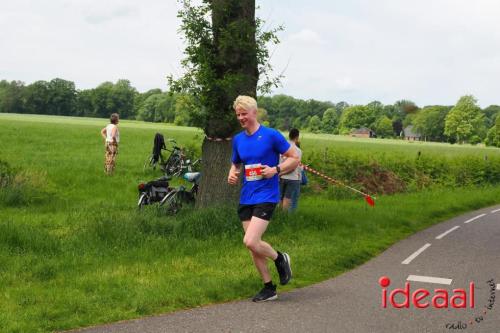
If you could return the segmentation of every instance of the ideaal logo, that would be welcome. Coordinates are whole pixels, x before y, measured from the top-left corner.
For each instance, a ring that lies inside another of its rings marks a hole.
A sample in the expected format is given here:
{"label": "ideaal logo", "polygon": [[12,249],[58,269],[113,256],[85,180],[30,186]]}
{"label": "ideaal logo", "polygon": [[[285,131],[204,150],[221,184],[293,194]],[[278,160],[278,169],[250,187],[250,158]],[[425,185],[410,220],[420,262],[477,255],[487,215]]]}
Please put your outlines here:
{"label": "ideaal logo", "polygon": [[487,303],[484,307],[483,311],[480,315],[476,315],[472,320],[461,322],[463,321],[452,323],[448,323],[444,326],[450,330],[464,330],[468,328],[472,327],[484,321],[487,313],[493,309],[495,303],[496,289],[496,285],[494,279],[489,279],[486,283],[488,286],[489,291],[489,295]]}
{"label": "ideaal logo", "polygon": [[[438,309],[451,307],[454,308],[474,308],[475,304],[474,293],[474,282],[470,282],[468,290],[462,288],[454,289],[451,295],[446,289],[436,289],[432,292],[423,288],[419,288],[412,292],[410,282],[406,282],[404,288],[395,288],[389,294],[387,288],[391,282],[389,278],[384,276],[379,279],[379,283],[382,288],[382,307],[387,308],[389,302],[394,308],[410,308],[410,303],[416,308],[426,308],[430,306]],[[401,295],[403,300],[400,304],[395,299],[397,295]]]}
{"label": "ideaal logo", "polygon": [[[427,308],[432,305],[435,309],[447,308],[450,306],[453,308],[467,308],[474,309],[475,305],[475,287],[474,282],[470,282],[468,290],[461,288],[453,290],[451,296],[446,289],[435,289],[433,293],[426,289],[420,288],[412,292],[410,283],[406,282],[404,288],[399,288],[393,289],[389,294],[387,288],[391,282],[389,278],[384,276],[379,279],[379,283],[382,288],[382,308],[388,308],[388,302],[395,308],[409,308],[411,302],[415,308]],[[463,330],[469,328],[478,324],[485,320],[485,317],[488,311],[492,311],[495,303],[496,293],[496,284],[493,278],[486,282],[489,290],[489,296],[481,314],[477,315],[470,320],[460,321],[446,324],[445,328],[451,330]],[[395,299],[397,295],[401,295],[404,299],[402,303],[397,303]]]}

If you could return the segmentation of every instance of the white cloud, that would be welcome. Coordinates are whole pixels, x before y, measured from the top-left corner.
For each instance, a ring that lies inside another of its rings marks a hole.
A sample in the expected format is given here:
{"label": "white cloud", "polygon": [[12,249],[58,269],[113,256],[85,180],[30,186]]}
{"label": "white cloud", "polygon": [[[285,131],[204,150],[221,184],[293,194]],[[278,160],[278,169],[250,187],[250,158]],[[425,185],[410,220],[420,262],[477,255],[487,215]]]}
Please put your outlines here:
{"label": "white cloud", "polygon": [[[272,62],[278,73],[286,68],[284,87],[275,91],[303,98],[364,103],[374,100],[390,103],[403,98],[412,99],[420,105],[431,104],[453,104],[464,93],[474,93],[481,105],[500,104],[497,89],[500,84],[500,30],[497,22],[500,15],[500,2],[496,0],[430,0],[412,1],[390,0],[319,0],[312,3],[279,0],[267,1],[257,0],[261,7],[259,14],[267,20],[270,27],[284,24],[285,30],[281,35],[282,43],[271,50],[273,54]],[[178,33],[179,21],[176,17],[178,6],[177,1],[145,0],[139,3],[135,0],[54,0],[50,1],[19,0],[2,3],[0,21],[5,28],[0,31],[0,79],[19,79],[29,83],[41,79],[47,80],[57,77],[73,80],[79,88],[93,87],[104,81],[128,78],[140,91],[156,87],[166,88],[165,76],[171,73],[179,74],[183,45]]]}
{"label": "white cloud", "polygon": [[317,44],[322,45],[326,43],[324,39],[315,31],[305,28],[307,29],[303,29],[298,32],[294,34],[290,35],[289,40],[293,42],[306,43]]}
{"label": "white cloud", "polygon": [[[419,104],[454,104],[462,94],[473,92],[478,98],[481,105],[500,104],[500,99],[495,91],[500,83],[500,31],[497,27],[497,21],[500,16],[500,2],[489,0],[481,0],[473,2],[462,0],[426,0],[415,2],[391,0],[370,1],[360,0],[347,3],[340,0],[320,1],[310,8],[296,4],[293,8],[278,0],[285,10],[287,28],[306,27],[312,31],[319,31],[325,43],[321,46],[295,47],[285,42],[279,47],[275,61],[278,68],[289,56],[291,64],[287,72],[286,86],[279,91],[306,98],[328,99],[335,101],[346,100],[352,103],[366,103],[372,100],[380,100],[387,104],[403,98],[412,99]],[[350,78],[350,87],[342,86],[342,78]]]}
{"label": "white cloud", "polygon": [[36,1],[21,0],[17,3],[12,2],[0,15],[1,25],[11,27],[0,32],[0,44],[7,45],[0,54],[0,79],[18,79],[29,83],[40,79],[47,80],[57,77],[75,81],[78,88],[87,88],[94,87],[105,81],[115,81],[121,78],[128,78],[140,91],[157,87],[166,88],[166,74],[179,71],[182,54],[182,43],[177,35],[178,23],[176,2],[167,2],[160,0],[145,0],[139,5],[134,1],[129,0],[104,2],[96,0],[78,1],[57,0],[43,5]]}
{"label": "white cloud", "polygon": [[93,7],[90,13],[85,16],[85,20],[89,23],[94,24],[98,24],[113,20],[113,19],[126,18],[130,18],[137,15],[139,10],[138,8],[129,7],[125,6],[118,6],[110,10],[100,11]]}
{"label": "white cloud", "polygon": [[353,82],[351,78],[349,77],[343,77],[335,80],[336,85],[339,89],[346,90],[350,90],[353,86]]}

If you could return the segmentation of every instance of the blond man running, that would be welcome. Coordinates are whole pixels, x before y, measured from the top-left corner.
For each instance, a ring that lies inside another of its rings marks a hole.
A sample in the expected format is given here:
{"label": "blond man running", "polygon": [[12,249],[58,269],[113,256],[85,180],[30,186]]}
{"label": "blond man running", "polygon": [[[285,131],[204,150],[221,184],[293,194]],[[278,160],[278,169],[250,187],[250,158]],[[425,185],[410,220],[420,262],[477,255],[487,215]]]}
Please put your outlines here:
{"label": "blond man running", "polygon": [[[259,302],[277,299],[276,287],[273,283],[267,264],[268,259],[274,260],[282,285],[287,284],[292,276],[289,255],[275,250],[272,246],[262,239],[277,204],[280,200],[279,185],[279,174],[291,172],[299,165],[300,159],[294,146],[290,145],[280,132],[262,125],[257,121],[257,102],[250,96],[238,96],[233,105],[238,120],[244,130],[236,135],[233,140],[232,164],[228,177],[228,183],[235,185],[238,181],[242,164],[244,172],[238,214],[245,232],[243,241],[251,254],[255,265],[261,276],[264,286],[260,292],[252,298],[254,302]],[[288,158],[283,163],[279,164],[279,158],[280,154]]]}

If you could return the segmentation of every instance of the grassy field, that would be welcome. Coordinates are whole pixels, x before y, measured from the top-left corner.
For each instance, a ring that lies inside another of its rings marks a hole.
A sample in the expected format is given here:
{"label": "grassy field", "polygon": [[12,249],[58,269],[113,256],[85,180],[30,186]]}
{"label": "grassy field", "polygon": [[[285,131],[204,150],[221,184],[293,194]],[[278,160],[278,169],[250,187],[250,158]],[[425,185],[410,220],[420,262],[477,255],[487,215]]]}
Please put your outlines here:
{"label": "grassy field", "polygon": [[[31,201],[11,200],[8,204],[0,203],[0,318],[0,332],[48,332],[138,317],[206,304],[250,297],[259,289],[260,283],[250,258],[242,243],[242,233],[234,208],[221,208],[202,211],[184,210],[176,217],[166,216],[153,208],[140,213],[135,210],[137,182],[159,176],[152,172],[144,173],[141,166],[151,149],[154,134],[159,131],[185,145],[198,146],[203,134],[196,129],[130,121],[120,123],[122,140],[115,177],[106,177],[103,173],[103,144],[98,132],[108,121],[98,119],[0,114],[0,159],[19,169],[30,188]],[[362,200],[332,201],[327,195],[303,196],[298,213],[289,217],[278,213],[265,238],[279,249],[287,250],[293,257],[295,278],[285,290],[307,285],[337,275],[362,263],[381,252],[395,242],[419,230],[459,213],[500,202],[500,187],[489,186],[455,189],[441,189],[380,197],[375,208],[368,208]],[[395,141],[366,141],[332,136],[305,134],[303,147],[306,152],[315,149],[341,149],[376,155],[382,153],[415,154],[419,150],[438,155],[460,156],[467,155],[500,155],[500,150],[439,144],[414,144]]]}
{"label": "grassy field", "polygon": [[[407,155],[416,155],[418,151],[425,154],[444,156],[460,156],[464,155],[485,156],[500,156],[500,149],[493,147],[481,147],[473,145],[452,145],[444,143],[428,142],[410,142],[402,140],[388,139],[373,139],[355,138],[344,136],[324,134],[301,133],[304,151],[315,149],[320,150],[341,151],[346,150],[353,152],[362,152],[366,154],[375,156],[386,153],[395,153]],[[143,149],[148,152],[151,148],[154,132],[159,131],[170,137],[174,137],[181,140],[191,140],[197,134],[201,140],[203,136],[202,131],[191,127],[174,126],[169,124],[149,123],[128,120],[120,122],[121,132],[135,129],[139,129],[148,133],[142,142],[144,144]],[[106,125],[106,120],[93,118],[47,116],[43,115],[21,115],[0,113],[0,122],[24,122],[42,124],[51,124],[74,125],[99,129]],[[136,138],[131,136],[131,140]]]}
{"label": "grassy field", "polygon": [[462,145],[433,142],[417,142],[394,139],[383,139],[355,138],[347,136],[306,133],[302,137],[306,148],[311,149],[327,149],[331,151],[341,151],[358,152],[374,156],[378,156],[388,152],[415,156],[419,151],[423,154],[428,155],[435,155],[452,157],[465,155],[480,156],[500,156],[500,149],[493,147],[482,147],[466,144]]}

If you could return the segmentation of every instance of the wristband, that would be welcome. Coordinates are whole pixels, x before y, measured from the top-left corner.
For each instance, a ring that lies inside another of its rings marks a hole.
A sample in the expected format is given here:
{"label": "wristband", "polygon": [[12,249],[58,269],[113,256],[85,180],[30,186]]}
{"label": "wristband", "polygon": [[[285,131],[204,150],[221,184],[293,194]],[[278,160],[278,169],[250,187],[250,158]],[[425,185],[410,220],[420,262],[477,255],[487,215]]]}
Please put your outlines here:
{"label": "wristband", "polygon": [[276,165],[276,167],[275,167],[277,171],[277,174],[279,174],[281,170],[282,169],[278,166],[280,165]]}

